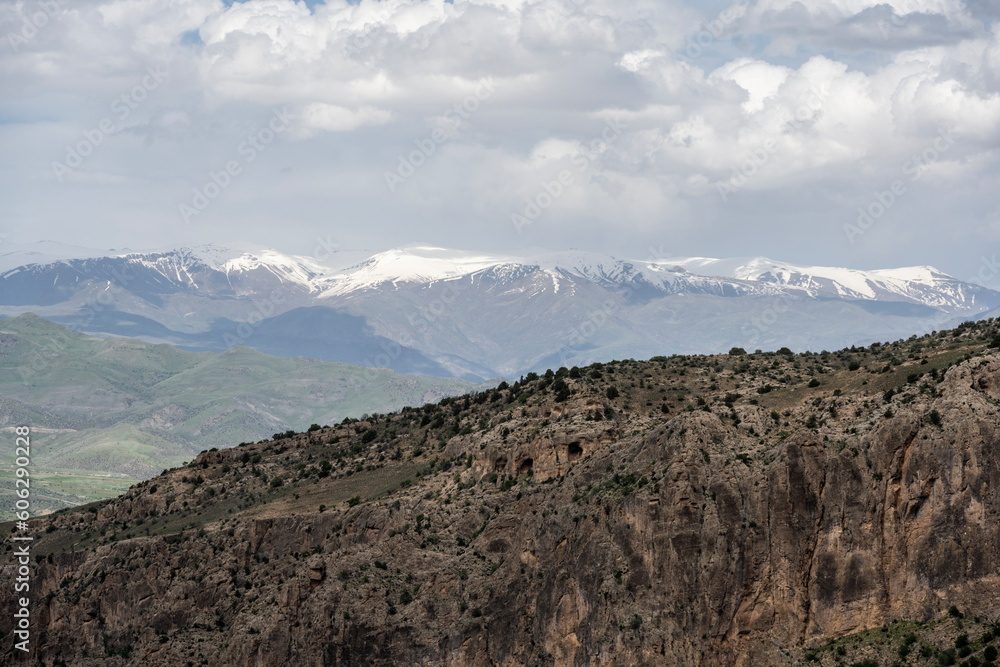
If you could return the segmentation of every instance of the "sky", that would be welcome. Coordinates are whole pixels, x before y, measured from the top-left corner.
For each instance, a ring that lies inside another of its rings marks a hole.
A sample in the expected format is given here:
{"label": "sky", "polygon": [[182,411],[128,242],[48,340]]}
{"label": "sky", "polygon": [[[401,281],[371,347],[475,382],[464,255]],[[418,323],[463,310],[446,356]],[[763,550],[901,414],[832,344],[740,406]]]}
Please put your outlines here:
{"label": "sky", "polygon": [[377,2],[263,0],[17,0],[0,3],[0,244],[50,240],[87,247],[136,249],[240,241],[306,254],[318,246],[379,251],[416,242],[513,254],[530,248],[591,250],[639,260],[657,256],[768,257],[792,262],[868,269],[929,264],[965,280],[984,273],[1000,284],[1000,203],[997,162],[1000,121],[1000,6],[992,0],[768,0],[694,3],[677,0],[385,0]]}

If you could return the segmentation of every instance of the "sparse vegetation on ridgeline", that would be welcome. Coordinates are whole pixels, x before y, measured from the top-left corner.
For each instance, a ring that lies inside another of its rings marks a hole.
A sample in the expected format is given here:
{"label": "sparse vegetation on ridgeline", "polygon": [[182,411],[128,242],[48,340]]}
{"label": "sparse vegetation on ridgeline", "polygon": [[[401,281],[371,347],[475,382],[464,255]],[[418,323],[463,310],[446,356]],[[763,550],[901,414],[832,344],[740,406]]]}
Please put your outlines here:
{"label": "sparse vegetation on ridgeline", "polygon": [[[244,664],[253,654],[280,665],[274,645],[318,648],[329,662],[480,661],[551,664],[557,656],[615,655],[616,664],[669,664],[668,656],[753,654],[757,664],[930,665],[954,648],[955,664],[987,664],[985,634],[1000,612],[991,591],[998,501],[987,435],[1000,414],[1000,353],[990,347],[1000,323],[988,321],[905,341],[821,353],[760,352],[623,360],[531,374],[488,390],[297,432],[275,433],[272,439],[201,453],[189,464],[132,487],[122,497],[34,520],[41,613],[68,619],[46,635],[48,662],[104,653],[129,664]],[[869,650],[886,618],[886,598],[895,614],[913,614],[906,624],[891,625],[885,642]],[[783,648],[757,639],[779,632],[790,639]],[[905,569],[892,588],[883,582]],[[88,609],[105,619],[91,624]]]}

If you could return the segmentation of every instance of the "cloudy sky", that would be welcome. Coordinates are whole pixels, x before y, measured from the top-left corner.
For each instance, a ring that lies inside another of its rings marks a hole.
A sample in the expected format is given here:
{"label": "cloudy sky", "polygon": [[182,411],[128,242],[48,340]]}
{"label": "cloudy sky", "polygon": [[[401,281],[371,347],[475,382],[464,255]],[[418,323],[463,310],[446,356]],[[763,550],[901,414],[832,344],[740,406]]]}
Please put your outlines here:
{"label": "cloudy sky", "polygon": [[731,3],[672,0],[387,0],[376,2],[261,0],[17,0],[0,3],[0,203],[0,242],[22,243],[48,239],[90,247],[134,249],[240,240],[305,254],[322,243],[377,250],[419,241],[452,247],[516,252],[530,248],[597,250],[640,260],[652,249],[671,255],[750,256],[866,268],[928,263],[966,279],[1000,251],[1000,203],[997,162],[1000,114],[1000,13],[994,0],[752,0]]}

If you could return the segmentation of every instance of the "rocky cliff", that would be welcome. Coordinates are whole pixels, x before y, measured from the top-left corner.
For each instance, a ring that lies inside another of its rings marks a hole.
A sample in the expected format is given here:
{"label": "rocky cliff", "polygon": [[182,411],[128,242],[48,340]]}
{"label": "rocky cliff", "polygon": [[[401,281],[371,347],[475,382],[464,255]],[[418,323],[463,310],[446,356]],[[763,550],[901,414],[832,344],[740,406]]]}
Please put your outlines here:
{"label": "rocky cliff", "polygon": [[[759,354],[625,361],[525,378],[509,387],[227,450],[205,452],[188,465],[136,486],[116,500],[33,521],[33,651],[38,664],[176,665],[683,665],[713,667],[801,664],[809,649],[828,640],[900,620],[938,619],[953,606],[994,620],[1000,606],[1000,356],[993,347],[994,322],[904,342],[811,355]],[[0,590],[4,609],[12,606],[9,586]]]}

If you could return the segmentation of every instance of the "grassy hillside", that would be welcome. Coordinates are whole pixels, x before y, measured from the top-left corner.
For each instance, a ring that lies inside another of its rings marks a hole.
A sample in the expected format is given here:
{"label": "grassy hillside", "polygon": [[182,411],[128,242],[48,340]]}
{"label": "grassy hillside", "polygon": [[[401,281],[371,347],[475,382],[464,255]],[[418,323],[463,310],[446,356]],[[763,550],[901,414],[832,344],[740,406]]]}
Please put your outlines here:
{"label": "grassy hillside", "polygon": [[[28,424],[35,430],[33,458],[39,490],[35,502],[46,510],[113,495],[142,479],[191,459],[198,451],[258,440],[289,429],[302,430],[314,423],[322,424],[427,402],[467,391],[474,385],[458,379],[400,375],[395,372],[299,358],[272,357],[241,346],[221,354],[188,352],[131,339],[96,340],[31,314],[0,321],[0,432],[10,432],[15,425]],[[9,474],[9,463],[0,463],[0,475]]]}

